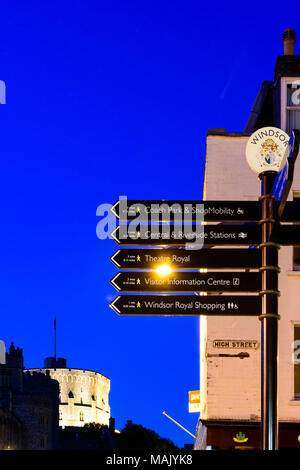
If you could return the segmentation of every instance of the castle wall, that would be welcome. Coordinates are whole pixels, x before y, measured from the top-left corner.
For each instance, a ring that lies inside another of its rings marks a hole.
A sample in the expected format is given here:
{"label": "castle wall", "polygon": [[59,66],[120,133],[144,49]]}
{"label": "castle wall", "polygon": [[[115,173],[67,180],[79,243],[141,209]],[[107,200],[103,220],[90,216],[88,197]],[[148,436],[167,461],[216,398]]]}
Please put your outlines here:
{"label": "castle wall", "polygon": [[23,423],[24,431],[24,448],[28,450],[50,450],[56,448],[58,440],[59,397],[59,386],[57,382],[53,380],[48,376],[36,372],[28,373],[24,373],[24,388],[22,392],[13,394],[13,411],[15,416]]}

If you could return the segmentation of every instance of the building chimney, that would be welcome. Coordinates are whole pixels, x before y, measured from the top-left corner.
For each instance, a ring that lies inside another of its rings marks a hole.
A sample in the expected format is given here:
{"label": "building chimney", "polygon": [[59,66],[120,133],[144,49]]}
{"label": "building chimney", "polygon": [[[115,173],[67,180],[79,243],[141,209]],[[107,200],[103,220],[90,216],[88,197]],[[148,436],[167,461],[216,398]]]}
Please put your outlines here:
{"label": "building chimney", "polygon": [[296,34],[294,30],[295,29],[289,28],[284,31],[283,36],[284,51],[284,55],[294,55],[294,48],[296,40]]}
{"label": "building chimney", "polygon": [[0,340],[0,364],[5,364],[6,362],[5,344],[4,342]]}

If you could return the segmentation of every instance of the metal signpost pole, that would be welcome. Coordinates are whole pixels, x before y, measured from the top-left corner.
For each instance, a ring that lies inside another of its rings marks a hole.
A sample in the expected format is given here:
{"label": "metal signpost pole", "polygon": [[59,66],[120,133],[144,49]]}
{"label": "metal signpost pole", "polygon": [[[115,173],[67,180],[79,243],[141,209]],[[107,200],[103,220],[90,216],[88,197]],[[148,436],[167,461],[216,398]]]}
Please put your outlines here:
{"label": "metal signpost pole", "polygon": [[272,188],[276,174],[275,172],[265,172],[260,175],[262,186],[262,194],[260,199],[262,208],[262,217],[260,221],[262,236],[262,243],[260,244],[262,264],[260,269],[261,273],[261,285],[262,313],[260,317],[261,323],[261,342],[262,346],[261,351],[261,363],[262,371],[261,375],[262,383],[261,411],[262,427],[262,450],[278,450],[278,421],[277,417],[278,397],[278,316],[278,298],[279,294],[278,287],[278,251],[279,245],[270,240],[273,229],[277,222],[277,210],[274,197],[271,193]]}
{"label": "metal signpost pole", "polygon": [[[259,317],[261,321],[261,394],[262,450],[278,450],[278,418],[277,414],[278,402],[278,298],[280,294],[278,290],[278,250],[282,241],[278,237],[278,233],[282,235],[282,227],[278,227],[279,217],[283,212],[287,197],[293,179],[293,168],[296,157],[295,134],[291,137],[279,128],[271,127],[265,127],[255,131],[250,137],[246,147],[246,159],[251,169],[258,174],[261,181],[262,188],[260,200],[261,204],[261,241],[260,245],[261,255],[261,313]],[[276,200],[280,201],[279,208]]]}
{"label": "metal signpost pole", "polygon": [[[278,418],[277,414],[278,400],[278,318],[278,298],[280,294],[278,290],[278,250],[281,244],[295,244],[298,237],[297,233],[292,233],[292,239],[288,240],[288,235],[291,228],[282,226],[280,228],[278,223],[282,216],[285,208],[288,195],[293,181],[294,165],[299,152],[300,134],[298,130],[293,130],[284,154],[285,167],[277,173],[273,171],[267,171],[260,174],[262,185],[261,201],[262,207],[262,218],[260,222],[262,227],[261,259],[262,263],[261,271],[262,281],[262,313],[260,317],[262,321],[262,404],[261,408],[262,422],[262,449],[267,450],[278,450]],[[274,234],[279,227],[279,238]],[[295,215],[291,214],[291,220],[295,219]],[[280,204],[275,204],[276,199]],[[274,236],[270,239],[273,231]]]}

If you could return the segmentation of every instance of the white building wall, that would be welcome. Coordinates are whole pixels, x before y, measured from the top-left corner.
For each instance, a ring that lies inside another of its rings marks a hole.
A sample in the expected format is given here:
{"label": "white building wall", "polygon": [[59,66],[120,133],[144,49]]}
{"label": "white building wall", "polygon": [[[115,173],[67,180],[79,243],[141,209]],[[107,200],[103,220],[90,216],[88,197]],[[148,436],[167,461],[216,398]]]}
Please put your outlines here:
{"label": "white building wall", "polygon": [[[260,334],[261,324],[257,317],[219,317],[201,317],[200,321],[201,413],[201,419],[249,419],[258,420],[260,416],[260,387],[261,361]],[[260,182],[257,176],[248,166],[245,155],[245,148],[249,137],[209,136],[207,138],[207,147],[205,185],[205,196],[207,200],[257,200],[260,194]],[[300,272],[292,271],[292,247],[282,247],[279,252],[279,263],[281,271],[279,278],[279,289],[281,293],[279,300],[279,313],[281,317],[279,324],[279,419],[283,421],[300,420],[300,401],[293,400],[294,385],[293,380],[292,343],[294,339],[294,323],[300,324]],[[213,348],[213,343],[215,339],[255,340],[259,341],[259,349],[229,349],[225,350]],[[236,353],[248,351],[251,357],[242,359],[230,357],[221,358],[209,356],[220,353]],[[295,168],[294,183],[288,199],[292,200],[292,190],[300,190],[300,162],[298,161]]]}

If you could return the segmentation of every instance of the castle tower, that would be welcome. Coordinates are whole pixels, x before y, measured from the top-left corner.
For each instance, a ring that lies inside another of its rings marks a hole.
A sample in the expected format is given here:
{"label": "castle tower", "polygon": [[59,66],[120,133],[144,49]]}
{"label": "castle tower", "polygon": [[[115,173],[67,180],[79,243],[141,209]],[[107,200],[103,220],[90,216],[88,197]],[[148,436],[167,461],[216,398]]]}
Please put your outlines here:
{"label": "castle tower", "polygon": [[81,427],[88,423],[97,423],[109,426],[110,414],[109,398],[110,384],[110,380],[106,377],[98,372],[73,368],[67,368],[67,361],[63,358],[47,357],[44,362],[44,368],[40,369],[30,369],[30,372],[41,372],[44,374],[49,373],[51,378],[58,381],[60,392],[59,417],[59,424],[61,428],[70,427]]}

